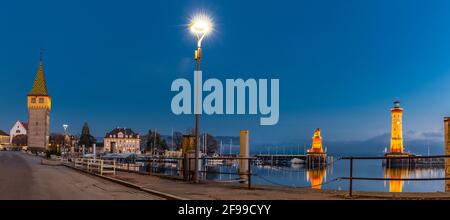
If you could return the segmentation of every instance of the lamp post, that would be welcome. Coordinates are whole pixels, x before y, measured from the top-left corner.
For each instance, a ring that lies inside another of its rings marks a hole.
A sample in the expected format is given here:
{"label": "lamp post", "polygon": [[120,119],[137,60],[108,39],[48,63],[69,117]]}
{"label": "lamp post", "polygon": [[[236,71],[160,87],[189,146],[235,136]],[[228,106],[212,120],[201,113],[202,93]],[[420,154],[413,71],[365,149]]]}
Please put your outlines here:
{"label": "lamp post", "polygon": [[200,79],[199,74],[202,55],[202,42],[206,35],[212,31],[213,26],[210,18],[204,14],[200,14],[193,17],[189,26],[190,31],[195,35],[197,42],[197,49],[194,54],[194,58],[196,61],[196,75],[195,80],[197,80],[196,87],[196,93],[195,91],[196,96],[195,101],[196,99],[195,108],[195,139],[195,162],[193,178],[195,183],[199,182],[198,162],[199,160],[199,140],[198,142],[199,136],[199,111],[201,108],[199,101],[200,100],[198,96],[201,94],[199,90],[199,84],[198,80]]}
{"label": "lamp post", "polygon": [[66,139],[68,126],[67,124],[63,124],[62,126],[64,130],[64,134],[63,143],[62,152],[63,150],[65,155],[66,152],[66,141],[65,143]]}

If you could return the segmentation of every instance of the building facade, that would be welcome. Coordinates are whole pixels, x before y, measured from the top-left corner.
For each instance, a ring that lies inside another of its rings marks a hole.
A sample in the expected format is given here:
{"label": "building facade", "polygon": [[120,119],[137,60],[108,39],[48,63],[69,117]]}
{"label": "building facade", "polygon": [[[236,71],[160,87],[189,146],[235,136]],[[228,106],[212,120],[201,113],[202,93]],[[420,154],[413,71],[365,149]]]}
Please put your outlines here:
{"label": "building facade", "polygon": [[134,153],[141,154],[140,145],[140,135],[127,128],[116,128],[106,134],[104,138],[104,153]]}
{"label": "building facade", "polygon": [[28,127],[28,123],[23,122],[19,121],[17,121],[12,127],[10,131],[10,143],[12,143],[13,138],[19,135],[27,135]]}
{"label": "building facade", "polygon": [[42,61],[42,57],[31,92],[28,95],[28,149],[38,151],[46,151],[49,147],[50,125],[51,96],[48,93],[45,78]]}
{"label": "building facade", "polygon": [[0,131],[0,146],[9,145],[10,143],[10,136],[5,132],[1,130]]}

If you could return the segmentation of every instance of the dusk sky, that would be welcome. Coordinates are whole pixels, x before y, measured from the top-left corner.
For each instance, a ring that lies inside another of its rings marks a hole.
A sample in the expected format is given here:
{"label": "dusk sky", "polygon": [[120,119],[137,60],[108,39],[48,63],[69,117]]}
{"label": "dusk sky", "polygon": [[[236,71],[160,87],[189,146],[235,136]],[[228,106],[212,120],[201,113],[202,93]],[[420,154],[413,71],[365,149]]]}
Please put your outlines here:
{"label": "dusk sky", "polygon": [[62,124],[67,123],[71,133],[78,134],[84,122],[88,122],[94,136],[103,136],[114,127],[128,127],[140,133],[156,128],[164,134],[170,134],[171,129],[184,131],[194,126],[194,116],[177,116],[172,113],[170,103],[175,93],[170,91],[172,81],[181,77],[193,80],[195,40],[186,27],[190,17],[198,11],[203,11],[214,17],[215,31],[204,41],[203,77],[221,79],[280,78],[280,120],[276,126],[259,126],[259,116],[201,116],[200,129],[216,135],[239,135],[239,129],[249,129],[253,140],[270,142],[307,140],[311,138],[316,127],[321,128],[323,137],[329,140],[363,140],[390,132],[390,108],[396,99],[400,99],[404,108],[404,130],[414,138],[442,138],[443,117],[450,115],[450,1],[430,1],[346,0],[344,4],[336,0],[262,1],[223,0],[217,1],[86,1],[15,0],[3,2],[0,8],[0,65],[1,85],[0,129],[8,132],[16,120],[27,121],[26,96],[32,86],[39,63],[39,49],[44,48],[44,66],[49,92],[52,97],[51,132],[63,132]]}

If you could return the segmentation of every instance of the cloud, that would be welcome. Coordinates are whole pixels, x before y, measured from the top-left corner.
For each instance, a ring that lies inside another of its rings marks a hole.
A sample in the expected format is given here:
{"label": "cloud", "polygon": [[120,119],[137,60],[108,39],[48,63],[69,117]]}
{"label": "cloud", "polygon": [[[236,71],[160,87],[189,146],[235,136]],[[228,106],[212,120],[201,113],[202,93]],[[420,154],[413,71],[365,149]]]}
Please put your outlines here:
{"label": "cloud", "polygon": [[444,134],[442,131],[437,131],[439,132],[423,132],[423,136],[426,138],[443,138]]}

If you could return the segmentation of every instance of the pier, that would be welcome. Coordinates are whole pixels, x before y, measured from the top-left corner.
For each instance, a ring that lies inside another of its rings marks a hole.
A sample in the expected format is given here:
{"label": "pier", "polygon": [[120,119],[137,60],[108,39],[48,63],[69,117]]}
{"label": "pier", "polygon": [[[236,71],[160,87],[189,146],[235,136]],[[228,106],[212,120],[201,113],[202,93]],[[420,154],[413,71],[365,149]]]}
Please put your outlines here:
{"label": "pier", "polygon": [[382,166],[388,168],[413,168],[434,167],[444,167],[445,163],[445,159],[443,158],[432,158],[434,157],[429,158],[410,154],[395,155],[389,154],[385,154],[385,158],[382,162]]}
{"label": "pier", "polygon": [[286,164],[290,163],[293,159],[299,159],[298,163],[303,164],[305,164],[307,160],[307,155],[298,155],[278,154],[273,154],[265,155],[259,154],[261,155],[256,155],[255,157],[264,164],[269,165],[279,165]]}

